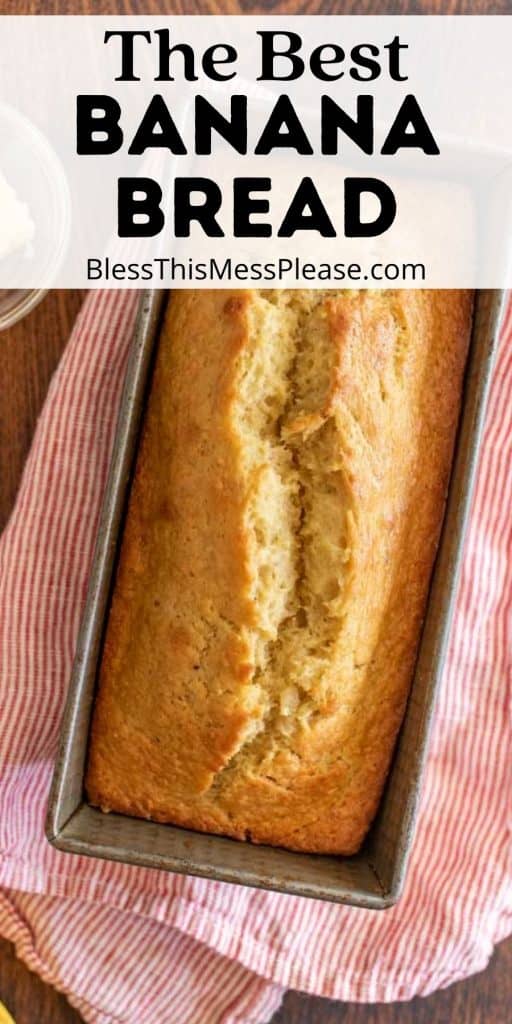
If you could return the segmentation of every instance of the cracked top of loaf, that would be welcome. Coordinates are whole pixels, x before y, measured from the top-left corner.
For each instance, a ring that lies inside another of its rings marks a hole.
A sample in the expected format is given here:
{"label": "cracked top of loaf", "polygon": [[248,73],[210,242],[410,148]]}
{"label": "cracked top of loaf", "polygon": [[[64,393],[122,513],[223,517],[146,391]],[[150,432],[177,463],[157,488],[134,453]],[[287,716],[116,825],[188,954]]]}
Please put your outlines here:
{"label": "cracked top of loaf", "polygon": [[132,488],[103,655],[92,733],[87,785],[90,802],[108,810],[300,850],[350,854],[359,848],[377,807],[409,688],[445,502],[471,318],[472,293],[451,291],[212,290],[175,292],[162,332]]}

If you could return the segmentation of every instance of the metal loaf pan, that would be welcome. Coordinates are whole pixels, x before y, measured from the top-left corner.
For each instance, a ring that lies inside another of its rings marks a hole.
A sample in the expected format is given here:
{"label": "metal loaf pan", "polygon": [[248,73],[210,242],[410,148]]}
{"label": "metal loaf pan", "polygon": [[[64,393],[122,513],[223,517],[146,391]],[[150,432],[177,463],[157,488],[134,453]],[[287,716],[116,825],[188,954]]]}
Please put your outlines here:
{"label": "metal loaf pan", "polygon": [[412,841],[429,736],[455,598],[466,525],[503,300],[502,291],[483,291],[477,294],[473,334],[465,381],[463,409],[441,542],[431,586],[428,608],[410,698],[378,816],[360,853],[350,858],[299,854],[112,814],[106,815],[86,803],[83,784],[92,706],[118,546],[152,363],[152,355],[159,331],[167,293],[152,290],[143,294],[127,372],[116,437],[89,586],[64,717],[47,818],[47,838],[56,848],[65,851],[374,909],[384,909],[396,903],[402,891]]}

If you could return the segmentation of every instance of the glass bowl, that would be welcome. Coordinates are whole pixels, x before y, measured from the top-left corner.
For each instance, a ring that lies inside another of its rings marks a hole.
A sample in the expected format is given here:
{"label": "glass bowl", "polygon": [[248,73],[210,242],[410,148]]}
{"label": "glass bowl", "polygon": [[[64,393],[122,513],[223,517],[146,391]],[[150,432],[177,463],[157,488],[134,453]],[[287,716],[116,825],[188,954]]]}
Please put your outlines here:
{"label": "glass bowl", "polygon": [[0,289],[0,330],[6,329],[12,326],[33,310],[38,303],[42,300],[47,293],[47,289],[34,289],[30,290],[16,289]]}
{"label": "glass bowl", "polygon": [[61,162],[45,134],[20,112],[0,101],[0,171],[8,184],[14,185],[18,198],[27,205],[35,229],[33,238],[25,249],[0,259],[0,330],[11,326],[34,308],[52,286],[66,253],[70,234],[71,216],[71,202],[67,178]]}

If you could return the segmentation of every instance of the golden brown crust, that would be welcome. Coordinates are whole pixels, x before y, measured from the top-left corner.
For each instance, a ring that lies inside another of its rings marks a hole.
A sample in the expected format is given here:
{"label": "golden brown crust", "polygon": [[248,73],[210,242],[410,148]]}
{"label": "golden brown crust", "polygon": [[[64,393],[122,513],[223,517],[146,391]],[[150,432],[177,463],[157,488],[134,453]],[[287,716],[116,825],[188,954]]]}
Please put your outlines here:
{"label": "golden brown crust", "polygon": [[350,854],[358,849],[376,810],[408,692],[444,506],[470,325],[471,294],[450,291],[332,292],[181,291],[174,295],[160,344],[131,497],[105,646],[93,724],[87,786],[90,801],[106,809],[300,850]]}

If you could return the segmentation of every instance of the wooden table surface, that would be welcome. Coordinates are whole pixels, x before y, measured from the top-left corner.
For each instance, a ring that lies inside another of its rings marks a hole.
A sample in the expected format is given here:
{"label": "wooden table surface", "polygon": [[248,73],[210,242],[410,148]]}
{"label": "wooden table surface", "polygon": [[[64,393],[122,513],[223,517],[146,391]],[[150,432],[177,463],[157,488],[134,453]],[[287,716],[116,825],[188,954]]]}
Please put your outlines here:
{"label": "wooden table surface", "polygon": [[[38,414],[82,298],[80,292],[54,292],[49,294],[38,309],[21,324],[0,336],[0,529],[5,525],[14,501]],[[490,966],[484,973],[425,999],[403,1004],[370,1007],[343,1004],[292,993],[288,994],[273,1024],[408,1024],[509,1024],[512,1019],[512,939],[498,947]],[[300,3],[287,0],[259,5],[252,0],[144,0],[0,0],[0,14],[117,13],[258,13],[264,9],[271,13],[431,13],[512,14],[512,0],[370,0],[365,2],[332,0],[304,0]],[[16,1018],[16,1024],[80,1024],[81,1019],[60,996],[27,971],[15,958],[11,947],[0,939],[0,998]]]}

